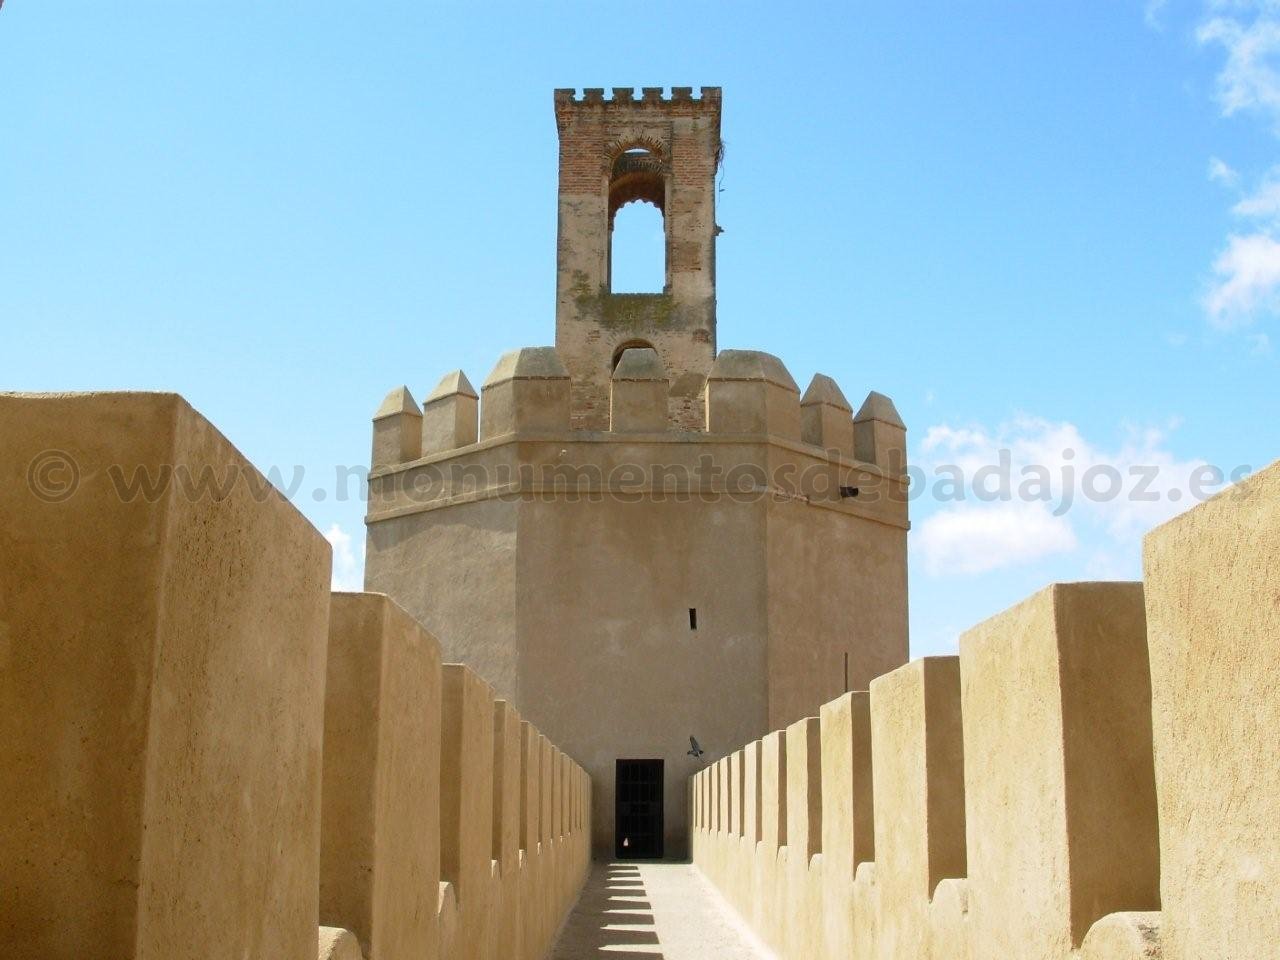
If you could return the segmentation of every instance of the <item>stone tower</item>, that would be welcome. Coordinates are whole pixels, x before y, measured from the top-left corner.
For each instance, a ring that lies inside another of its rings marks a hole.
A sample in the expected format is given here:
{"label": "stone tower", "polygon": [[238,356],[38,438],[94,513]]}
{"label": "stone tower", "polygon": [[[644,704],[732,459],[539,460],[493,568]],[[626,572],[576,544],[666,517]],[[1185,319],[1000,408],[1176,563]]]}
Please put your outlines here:
{"label": "stone tower", "polygon": [[[366,589],[388,594],[437,636],[446,659],[465,662],[589,771],[594,784],[593,843],[596,856],[687,854],[687,777],[723,752],[808,715],[846,689],[860,689],[907,659],[905,427],[889,398],[871,391],[856,413],[835,380],[816,374],[803,395],[780,359],[757,351],[714,351],[713,177],[719,140],[719,90],[675,88],[671,97],[618,89],[607,102],[598,91],[555,93],[561,149],[557,346],[520,348],[501,357],[477,392],[462,371],[447,372],[420,406],[407,386],[392,390],[374,416],[368,511]],[[607,286],[609,217],[628,198],[660,202],[667,218],[667,290],[643,297],[613,295]],[[690,735],[707,751],[690,755]]]}
{"label": "stone tower", "polygon": [[[577,429],[607,429],[609,378],[624,348],[636,346],[655,348],[670,378],[669,416],[673,426],[700,430],[703,415],[701,393],[716,353],[715,286],[715,179],[721,152],[721,89],[703,86],[699,100],[692,97],[692,88],[676,87],[666,99],[661,88],[644,88],[638,100],[630,88],[615,88],[607,101],[603,89],[587,89],[579,100],[572,89],[555,91],[555,114],[559,138],[556,348],[572,379],[571,423]],[[661,293],[621,293],[611,290],[611,253],[614,218],[620,207],[635,201],[651,203],[664,215],[665,283]]]}

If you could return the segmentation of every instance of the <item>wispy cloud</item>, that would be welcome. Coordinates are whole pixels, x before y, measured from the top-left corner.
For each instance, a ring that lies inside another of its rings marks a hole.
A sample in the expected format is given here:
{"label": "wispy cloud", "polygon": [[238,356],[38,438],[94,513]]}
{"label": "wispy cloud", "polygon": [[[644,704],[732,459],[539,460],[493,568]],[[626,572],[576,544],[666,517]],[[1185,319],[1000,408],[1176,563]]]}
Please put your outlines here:
{"label": "wispy cloud", "polygon": [[1245,235],[1230,234],[1226,247],[1212,263],[1215,279],[1203,299],[1204,308],[1212,324],[1220,330],[1231,330],[1250,325],[1260,312],[1274,313],[1280,305],[1280,245],[1268,232],[1259,232]]}
{"label": "wispy cloud", "polygon": [[[1206,317],[1214,328],[1227,332],[1252,325],[1259,317],[1280,313],[1280,203],[1280,167],[1274,167],[1263,175],[1257,186],[1233,205],[1232,213],[1246,223],[1242,229],[1231,232],[1212,264],[1212,275],[1201,301]],[[1280,0],[1208,0],[1205,16],[1195,31],[1200,45],[1221,50],[1225,58],[1215,81],[1215,96],[1224,117],[1247,112],[1262,117],[1272,132],[1280,136]],[[1242,179],[1236,170],[1215,155],[1209,159],[1208,178],[1235,189]]]}
{"label": "wispy cloud", "polygon": [[1273,167],[1266,172],[1256,188],[1250,193],[1242,197],[1232,208],[1232,214],[1247,219],[1260,219],[1273,222],[1280,218],[1280,167]]}
{"label": "wispy cloud", "polygon": [[1231,187],[1235,186],[1239,181],[1239,173],[1224,161],[1215,156],[1210,156],[1207,174],[1210,180]]}
{"label": "wispy cloud", "polygon": [[359,548],[353,546],[353,539],[339,524],[333,523],[324,535],[332,546],[333,558],[331,581],[331,589],[338,591],[358,591],[362,589],[364,560],[362,544]]}
{"label": "wispy cloud", "polygon": [[[928,574],[971,576],[1024,565],[1054,556],[1088,551],[1087,567],[1097,574],[1125,569],[1134,576],[1139,540],[1146,531],[1191,506],[1222,485],[1205,477],[1208,466],[1203,460],[1180,460],[1169,447],[1169,437],[1177,423],[1154,428],[1126,428],[1118,446],[1092,442],[1075,424],[1025,415],[995,426],[937,424],[926,431],[915,458],[924,475],[922,508],[939,505],[915,526],[914,538]],[[935,478],[962,477],[954,483]]]}
{"label": "wispy cloud", "polygon": [[1200,44],[1222,47],[1226,60],[1216,79],[1216,95],[1223,113],[1228,116],[1244,111],[1255,111],[1264,115],[1280,132],[1280,75],[1273,60],[1280,52],[1280,20],[1276,19],[1277,4],[1264,2],[1211,3],[1209,8],[1217,13],[1201,23],[1195,34]]}
{"label": "wispy cloud", "polygon": [[993,505],[961,504],[928,517],[920,524],[915,545],[922,551],[928,571],[936,575],[950,572],[968,575],[983,573],[1040,559],[1048,555],[1073,551],[1077,545],[1075,532],[1065,517],[1055,517],[1045,504],[1013,502]]}

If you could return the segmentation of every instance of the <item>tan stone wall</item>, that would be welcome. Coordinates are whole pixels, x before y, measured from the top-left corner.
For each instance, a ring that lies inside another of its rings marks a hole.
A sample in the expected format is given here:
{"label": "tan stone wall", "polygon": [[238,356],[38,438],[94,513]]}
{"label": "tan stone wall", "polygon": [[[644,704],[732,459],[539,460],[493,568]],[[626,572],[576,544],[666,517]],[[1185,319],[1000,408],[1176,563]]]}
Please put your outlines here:
{"label": "tan stone wall", "polygon": [[[177,396],[158,394],[0,396],[0,797],[0,955],[17,957],[167,960],[196,953],[211,958],[315,956],[322,710],[328,611],[329,548],[321,536],[274,491],[255,499],[268,484],[213,427]],[[233,482],[222,498],[190,495],[177,481],[129,499],[119,484],[145,469],[159,485],[165,465]],[[46,476],[28,469],[53,457],[65,457],[63,469]],[[70,483],[72,464],[79,484],[51,502],[48,483]]]}
{"label": "tan stone wall", "polygon": [[[539,503],[523,505],[520,532],[520,694],[521,711],[581,759],[595,781],[596,857],[613,856],[615,760],[622,758],[664,758],[666,851],[676,857],[687,855],[685,784],[697,765],[687,754],[691,734],[709,750],[720,750],[766,728],[765,649],[761,630],[760,557],[751,550],[761,537],[761,511],[691,504],[627,504],[608,501],[599,504]],[[698,609],[698,631],[690,630],[688,608]]]}
{"label": "tan stone wall", "polygon": [[349,653],[332,667],[327,717],[337,724],[338,749],[326,758],[321,921],[326,925],[356,931],[366,957],[456,960],[540,959],[546,954],[590,867],[590,818],[569,816],[571,809],[588,809],[592,785],[580,767],[557,749],[469,668],[456,664],[440,665],[436,640],[382,594],[336,594],[333,640]]}
{"label": "tan stone wall", "polygon": [[[436,639],[383,595],[329,593],[329,548],[324,539],[199,414],[170,394],[0,396],[0,794],[0,956],[105,960],[244,959],[542,958],[589,869],[591,783],[582,771],[463,666],[443,667]],[[151,492],[127,492],[140,469],[151,472]]]}
{"label": "tan stone wall", "polygon": [[1280,558],[1280,463],[1274,465],[1150,534],[1144,552],[1153,688],[1156,771],[1161,827],[1163,931],[1166,956],[1235,960],[1274,955],[1280,942],[1280,782]]}
{"label": "tan stone wall", "polygon": [[769,728],[779,729],[817,712],[817,707],[848,690],[865,690],[873,679],[904,663],[908,657],[907,576],[903,530],[879,523],[842,522],[828,512],[791,499],[768,503],[766,511],[766,556],[768,615]]}
{"label": "tan stone wall", "polygon": [[366,554],[365,588],[389,595],[439,640],[446,661],[466,662],[503,696],[514,700],[517,688],[516,539],[519,505],[495,499],[460,504],[451,509],[395,518],[369,526]]}
{"label": "tan stone wall", "polygon": [[[801,396],[779,359],[751,351],[726,351],[717,359],[708,386],[708,431],[636,430],[635,424],[664,424],[662,392],[651,389],[666,373],[651,351],[629,351],[616,376],[618,430],[570,431],[563,370],[553,350],[529,347],[503,356],[483,389],[480,440],[469,446],[384,467],[371,474],[366,588],[387,593],[446,641],[446,657],[465,662],[586,767],[596,784],[594,850],[598,857],[613,856],[615,763],[619,758],[665,760],[665,854],[688,855],[688,777],[698,765],[687,753],[691,735],[713,756],[816,711],[821,703],[904,662],[907,658],[905,485],[879,467],[802,440]],[[821,392],[830,432],[852,436],[853,414],[829,380]]]}
{"label": "tan stone wall", "polygon": [[332,596],[325,713],[320,894],[320,923],[351,929],[365,956],[438,958],[434,923],[440,878],[440,805],[422,801],[440,793],[441,705],[440,652],[432,636],[383,595],[339,593]]}
{"label": "tan stone wall", "polygon": [[[742,750],[744,778],[725,777],[723,759],[694,775],[694,861],[781,957],[797,960],[986,960],[1136,960],[1270,957],[1280,941],[1280,912],[1274,892],[1280,876],[1276,778],[1277,582],[1280,536],[1280,463],[1147,536],[1145,584],[1056,584],[963,635],[958,656],[915,661],[873,681],[870,693],[849,693],[822,707],[820,721],[802,720]],[[717,815],[709,796],[729,810],[762,805],[760,840],[738,820]],[[814,849],[814,819],[821,823],[821,849]]]}

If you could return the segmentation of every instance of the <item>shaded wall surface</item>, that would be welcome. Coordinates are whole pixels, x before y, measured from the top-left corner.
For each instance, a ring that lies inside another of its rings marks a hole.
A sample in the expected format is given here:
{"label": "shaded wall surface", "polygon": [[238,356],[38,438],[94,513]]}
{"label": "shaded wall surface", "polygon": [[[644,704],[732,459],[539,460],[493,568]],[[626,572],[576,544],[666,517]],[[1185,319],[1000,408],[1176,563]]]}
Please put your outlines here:
{"label": "shaded wall surface", "polygon": [[537,958],[543,956],[588,870],[592,787],[586,773],[464,666],[443,664],[437,639],[383,595],[330,593],[329,545],[212,426],[178,397],[161,394],[0,395],[0,796],[0,955],[39,960],[393,958]]}
{"label": "shaded wall surface", "polygon": [[1243,960],[1275,956],[1280,942],[1280,853],[1276,683],[1280,676],[1280,465],[1274,465],[1147,535],[1143,583],[1056,584],[962,635],[959,656],[916,660],[824,705],[819,714],[751,743],[693,776],[694,861],[783,958],[1094,960]]}

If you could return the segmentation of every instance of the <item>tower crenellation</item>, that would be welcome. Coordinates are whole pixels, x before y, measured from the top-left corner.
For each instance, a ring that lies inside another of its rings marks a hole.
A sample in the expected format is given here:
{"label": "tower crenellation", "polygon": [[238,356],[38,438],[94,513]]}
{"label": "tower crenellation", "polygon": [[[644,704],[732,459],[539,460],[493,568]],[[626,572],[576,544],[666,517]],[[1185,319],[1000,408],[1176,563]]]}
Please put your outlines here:
{"label": "tower crenellation", "polygon": [[832,378],[822,374],[815,374],[801,401],[802,441],[826,449],[838,451],[842,456],[852,458],[854,454],[854,433],[851,406],[838,385]]}
{"label": "tower crenellation", "polygon": [[669,96],[665,95],[665,87],[641,87],[637,98],[635,87],[614,87],[609,89],[610,97],[606,98],[605,88],[583,88],[580,98],[576,88],[559,88],[554,91],[554,102],[558,113],[565,107],[586,105],[610,108],[616,106],[642,106],[646,108],[681,111],[690,109],[690,105],[699,105],[709,107],[714,104],[718,110],[722,95],[721,87],[702,86],[699,91],[699,97],[693,97],[693,87],[671,87]]}
{"label": "tower crenellation", "polygon": [[421,428],[422,414],[407,385],[390,390],[373,416],[373,434],[371,460],[371,468],[375,470],[417,459],[421,454]]}
{"label": "tower crenellation", "polygon": [[451,502],[465,485],[468,493],[532,491],[561,468],[585,465],[597,486],[608,487],[608,473],[625,465],[650,476],[669,466],[684,472],[683,485],[717,495],[726,491],[719,481],[704,482],[703,473],[722,478],[731,470],[748,471],[759,488],[894,524],[906,524],[905,428],[890,398],[871,390],[856,415],[836,381],[817,373],[803,396],[780,358],[760,351],[722,350],[702,386],[704,422],[692,431],[667,418],[670,378],[661,358],[651,347],[624,349],[610,379],[606,422],[597,430],[574,429],[571,419],[572,378],[554,346],[510,350],[498,360],[477,395],[463,370],[447,373],[419,407],[407,386],[390,391],[375,415],[369,516],[437,507]]}
{"label": "tower crenellation", "polygon": [[479,396],[462,370],[455,370],[445,375],[424,402],[422,408],[422,435],[421,452],[424,456],[456,449],[477,442]]}

